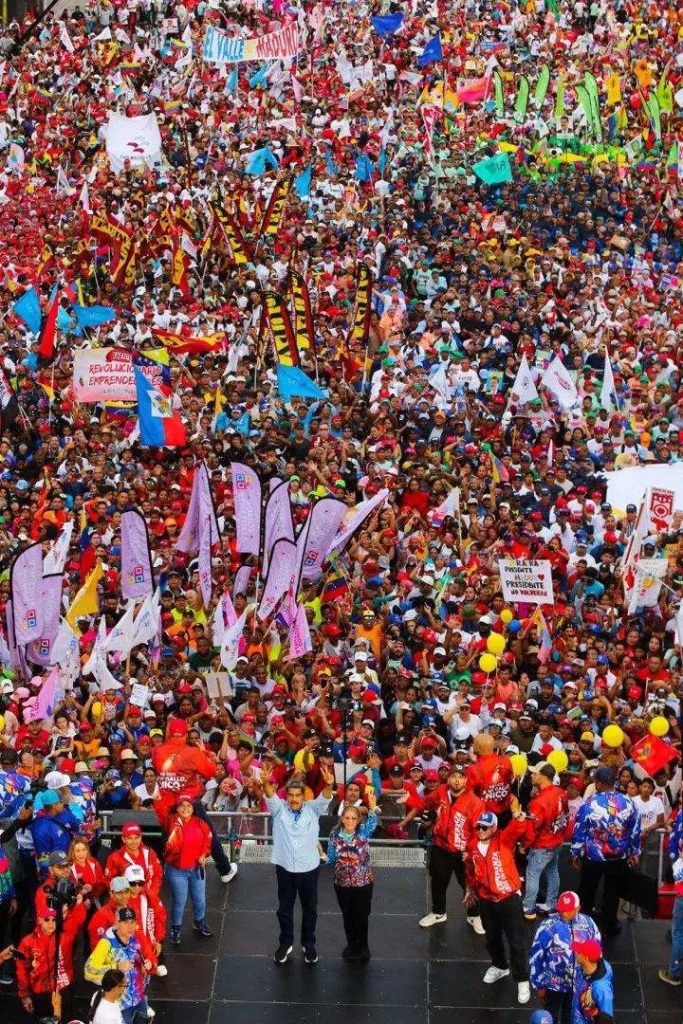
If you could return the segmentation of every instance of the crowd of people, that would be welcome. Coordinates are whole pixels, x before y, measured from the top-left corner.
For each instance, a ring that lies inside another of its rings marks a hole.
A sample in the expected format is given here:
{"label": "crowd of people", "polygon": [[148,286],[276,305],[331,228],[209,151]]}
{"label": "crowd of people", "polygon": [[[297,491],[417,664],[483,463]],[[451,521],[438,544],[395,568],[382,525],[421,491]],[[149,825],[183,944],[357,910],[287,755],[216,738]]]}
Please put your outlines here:
{"label": "crowd of people", "polygon": [[[620,930],[619,906],[652,843],[665,842],[673,900],[671,961],[657,972],[662,984],[683,984],[683,831],[681,747],[683,516],[675,489],[683,453],[683,389],[678,359],[681,326],[683,15],[675,4],[632,0],[430,3],[226,3],[92,0],[56,16],[38,10],[0,30],[0,351],[0,820],[0,984],[15,986],[27,1015],[70,1021],[75,970],[94,985],[93,1024],[140,1024],[152,1014],[145,997],[151,977],[165,977],[164,948],[178,947],[188,899],[197,942],[207,938],[205,874],[214,867],[226,885],[238,872],[215,828],[219,811],[237,823],[271,815],[280,930],[274,961],[283,965],[294,949],[294,902],[301,901],[303,959],[315,965],[319,872],[332,871],[351,965],[371,960],[372,841],[424,842],[428,849],[432,910],[418,922],[425,929],[445,925],[448,883],[455,874],[469,922],[491,959],[483,983],[514,979],[520,1005],[540,999],[537,1021],[572,1024],[613,1018],[612,972],[602,946]],[[152,445],[141,403],[106,391],[127,363],[156,383],[151,417],[175,427]],[[132,815],[112,853],[101,848],[102,814],[153,810],[164,833],[160,859]],[[151,593],[131,598],[126,513],[144,518]],[[544,603],[511,594],[503,565],[543,575]],[[16,611],[34,546],[45,560],[20,623]],[[290,28],[299,46],[273,60],[257,40]],[[84,378],[89,352],[104,349],[96,398]],[[57,613],[50,636],[36,631],[57,579]],[[249,520],[241,491],[257,479],[263,500]],[[569,843],[577,893],[560,876],[560,852]],[[323,550],[305,549],[314,525],[333,524]],[[234,62],[217,60],[206,38],[222,39]],[[211,498],[206,522],[195,509],[200,493]],[[287,580],[266,607],[278,571]]]}

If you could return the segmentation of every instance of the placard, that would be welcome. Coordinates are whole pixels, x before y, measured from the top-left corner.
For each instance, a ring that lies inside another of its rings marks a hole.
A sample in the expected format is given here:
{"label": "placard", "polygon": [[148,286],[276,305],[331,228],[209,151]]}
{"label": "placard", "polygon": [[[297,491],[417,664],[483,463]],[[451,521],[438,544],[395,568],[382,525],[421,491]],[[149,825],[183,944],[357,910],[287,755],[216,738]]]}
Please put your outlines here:
{"label": "placard", "polygon": [[534,604],[554,604],[554,599],[551,566],[550,561],[514,560],[505,561],[501,560],[498,564],[501,580],[502,591],[505,600],[511,602],[520,602]]}
{"label": "placard", "polygon": [[[73,365],[73,388],[75,401],[83,403],[105,401],[114,402],[137,401],[134,372],[134,363],[135,353],[125,350],[112,348],[78,350],[74,352]],[[161,364],[137,366],[143,374],[154,385],[161,385],[164,381],[164,373],[165,367]]]}

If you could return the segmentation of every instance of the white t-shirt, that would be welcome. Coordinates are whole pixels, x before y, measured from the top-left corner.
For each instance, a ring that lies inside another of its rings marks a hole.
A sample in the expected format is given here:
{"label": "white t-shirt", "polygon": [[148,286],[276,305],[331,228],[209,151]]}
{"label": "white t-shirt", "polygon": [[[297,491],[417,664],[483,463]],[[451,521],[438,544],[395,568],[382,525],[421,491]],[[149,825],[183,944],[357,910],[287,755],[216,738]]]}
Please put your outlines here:
{"label": "white t-shirt", "polygon": [[118,1001],[110,1002],[103,997],[95,1013],[92,1024],[124,1024],[121,1008]]}
{"label": "white t-shirt", "polygon": [[640,819],[642,828],[649,828],[655,823],[659,815],[665,815],[665,810],[663,802],[658,796],[652,795],[646,803],[640,796],[633,797],[633,802],[638,812]]}

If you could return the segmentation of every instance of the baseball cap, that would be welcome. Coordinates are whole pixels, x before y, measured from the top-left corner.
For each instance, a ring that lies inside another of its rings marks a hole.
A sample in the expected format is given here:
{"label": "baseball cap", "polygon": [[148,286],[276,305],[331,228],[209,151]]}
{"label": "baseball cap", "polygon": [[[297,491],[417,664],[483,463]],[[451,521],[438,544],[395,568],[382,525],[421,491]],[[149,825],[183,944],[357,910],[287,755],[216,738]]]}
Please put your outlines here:
{"label": "baseball cap", "polygon": [[603,953],[601,944],[597,939],[591,938],[590,939],[578,940],[573,942],[571,947],[574,952],[579,954],[594,962],[596,962],[601,959]]}
{"label": "baseball cap", "polygon": [[187,723],[182,719],[174,719],[170,721],[169,730],[169,737],[184,737],[187,733]]}
{"label": "baseball cap", "polygon": [[136,822],[131,821],[126,823],[125,823],[122,829],[122,835],[124,838],[129,836],[138,835],[142,835],[142,831],[140,825]]}
{"label": "baseball cap", "polygon": [[543,769],[549,767],[549,762],[542,760],[533,765],[529,765],[528,770],[530,775],[535,774],[540,774]]}
{"label": "baseball cap", "polygon": [[577,912],[580,908],[580,900],[577,893],[569,890],[560,894],[556,904],[556,910],[560,913],[566,913]]}
{"label": "baseball cap", "polygon": [[121,752],[120,756],[120,760],[129,759],[138,760],[137,756],[133,750],[128,747]]}
{"label": "baseball cap", "polygon": [[129,882],[137,882],[135,881],[144,882],[145,880],[145,874],[143,868],[138,865],[129,865],[124,872],[124,878]]}
{"label": "baseball cap", "polygon": [[594,734],[589,731],[583,731],[580,736],[580,742],[593,742],[595,738]]}
{"label": "baseball cap", "polygon": [[553,1024],[553,1018],[550,1012],[544,1009],[540,1009],[533,1012],[529,1020],[529,1024]]}
{"label": "baseball cap", "polygon": [[390,770],[390,775],[399,777],[398,776],[403,777],[403,768],[398,764],[394,764]]}
{"label": "baseball cap", "polygon": [[126,891],[130,888],[128,881],[124,876],[117,876],[112,879],[109,886],[110,892],[118,893]]}
{"label": "baseball cap", "polygon": [[132,921],[136,921],[136,915],[134,910],[129,907],[122,907],[117,910],[116,915],[116,920],[119,922]]}
{"label": "baseball cap", "polygon": [[71,781],[70,776],[59,771],[52,771],[45,774],[44,781],[49,791],[50,790],[58,790],[69,785]]}
{"label": "baseball cap", "polygon": [[476,824],[484,826],[487,828],[494,826],[498,824],[497,816],[493,812],[487,811],[483,811],[479,816]]}
{"label": "baseball cap", "polygon": [[50,867],[59,866],[67,866],[71,864],[71,859],[65,851],[54,851],[49,855],[48,864]]}

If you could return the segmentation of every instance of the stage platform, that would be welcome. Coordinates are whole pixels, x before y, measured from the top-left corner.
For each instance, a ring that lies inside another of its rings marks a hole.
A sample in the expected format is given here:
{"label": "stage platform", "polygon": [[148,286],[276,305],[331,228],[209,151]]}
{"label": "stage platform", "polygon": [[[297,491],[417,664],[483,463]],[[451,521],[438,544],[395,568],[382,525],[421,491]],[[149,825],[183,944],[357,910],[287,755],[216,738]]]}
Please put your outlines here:
{"label": "stage platform", "polygon": [[[189,907],[179,949],[167,953],[168,978],[153,980],[148,999],[156,1011],[155,1024],[346,1024],[366,1020],[380,1024],[525,1024],[537,1004],[516,1005],[516,986],[509,978],[491,987],[481,984],[488,963],[483,940],[466,924],[456,881],[450,885],[447,923],[425,931],[416,923],[428,909],[428,879],[422,869],[376,869],[375,894],[370,932],[372,959],[366,966],[350,966],[339,957],[345,942],[329,870],[322,869],[318,930],[319,963],[307,966],[297,945],[289,962],[278,968],[271,959],[277,943],[274,870],[270,866],[245,864],[229,887],[222,886],[213,866],[208,869],[208,921],[216,936],[210,940],[199,940],[192,934]],[[680,1024],[683,1019],[683,990],[667,987],[657,979],[657,968],[668,963],[667,922],[625,922],[621,935],[606,944],[606,953],[615,970],[616,1018],[619,1024]],[[0,989],[0,1019],[8,1024],[29,1022],[12,989]],[[77,983],[77,1009],[83,1012],[89,985]]]}

